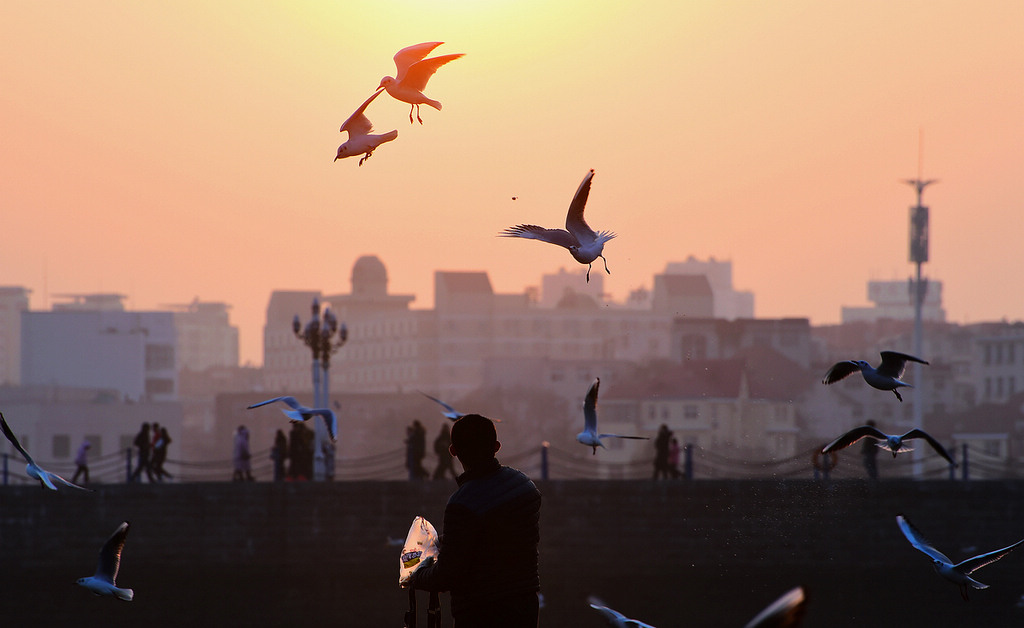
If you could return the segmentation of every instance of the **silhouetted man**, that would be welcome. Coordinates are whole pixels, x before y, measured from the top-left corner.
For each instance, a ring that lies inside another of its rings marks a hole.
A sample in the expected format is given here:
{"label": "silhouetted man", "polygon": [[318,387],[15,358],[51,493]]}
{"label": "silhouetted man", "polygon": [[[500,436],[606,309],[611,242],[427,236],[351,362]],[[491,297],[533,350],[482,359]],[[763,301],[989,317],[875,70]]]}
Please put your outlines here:
{"label": "silhouetted man", "polygon": [[432,591],[450,591],[454,628],[536,628],[538,624],[538,597],[539,585],[538,558],[540,493],[532,481],[520,471],[500,464],[494,455],[500,448],[493,421],[480,415],[470,414],[459,419],[452,425],[450,453],[459,459],[465,471],[456,479],[459,487],[451,496],[445,509],[439,552],[436,561],[428,560],[413,574],[411,583],[414,588]]}

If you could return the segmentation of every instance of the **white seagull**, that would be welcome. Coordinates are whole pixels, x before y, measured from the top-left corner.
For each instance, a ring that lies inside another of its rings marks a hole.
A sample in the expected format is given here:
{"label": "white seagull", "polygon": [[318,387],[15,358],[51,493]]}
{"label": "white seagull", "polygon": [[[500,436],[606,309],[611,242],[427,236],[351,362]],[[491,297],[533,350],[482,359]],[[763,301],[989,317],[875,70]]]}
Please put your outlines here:
{"label": "white seagull", "polygon": [[782,595],[745,625],[744,628],[794,628],[800,624],[806,611],[806,596],[803,587],[797,586]]}
{"label": "white seagull", "polygon": [[864,425],[850,430],[827,445],[822,450],[822,455],[834,452],[849,446],[863,438],[872,438],[879,441],[878,446],[891,452],[894,458],[901,451],[908,452],[913,449],[904,445],[905,441],[919,438],[925,440],[934,450],[951,464],[956,466],[955,461],[945,448],[933,437],[919,428],[915,428],[901,435],[889,435],[870,425]]}
{"label": "white seagull", "polygon": [[590,607],[598,611],[605,620],[608,625],[614,628],[655,628],[654,626],[637,620],[628,618],[620,612],[603,605],[603,601],[591,596],[588,600]]}
{"label": "white seagull", "polygon": [[597,414],[596,409],[600,380],[598,377],[588,391],[583,406],[585,422],[584,431],[577,435],[576,439],[579,443],[593,447],[593,455],[596,455],[596,448],[605,446],[600,439],[608,437],[649,440],[649,437],[635,436],[629,436],[614,434],[597,434]]}
{"label": "white seagull", "polygon": [[[443,408],[442,413],[444,416],[454,422],[467,415],[456,410],[450,405],[439,399],[421,391],[419,391],[421,394],[437,403]],[[501,423],[502,419],[491,418],[490,421],[497,423]]]}
{"label": "white seagull", "polygon": [[129,588],[120,588],[116,586],[116,579],[119,568],[121,555],[130,526],[128,522],[122,522],[100,550],[98,563],[94,575],[89,577],[78,578],[77,583],[97,595],[110,595],[126,601],[132,601],[134,594],[133,590]]}
{"label": "white seagull", "polygon": [[934,570],[948,580],[958,585],[963,599],[968,601],[968,588],[985,589],[989,586],[972,579],[969,575],[978,569],[998,560],[1023,543],[1024,539],[1004,548],[983,554],[978,555],[955,564],[946,556],[932,546],[915,526],[901,514],[897,516],[897,522],[904,535],[915,548],[932,558]]}
{"label": "white seagull", "polygon": [[443,408],[442,413],[445,417],[453,421],[455,421],[464,416],[465,414],[457,411],[450,405],[439,399],[421,391],[419,391],[421,394],[437,403]]}
{"label": "white seagull", "polygon": [[584,177],[571,202],[566,218],[565,229],[550,229],[530,224],[521,224],[507,228],[498,235],[502,237],[516,237],[539,240],[567,248],[577,262],[589,265],[586,277],[588,283],[591,265],[599,256],[604,262],[606,272],[610,274],[603,252],[604,243],[616,237],[615,233],[603,230],[595,232],[584,220],[584,211],[595,170],[591,169]]}
{"label": "white seagull", "polygon": [[292,396],[282,396],[271,399],[250,405],[246,409],[252,409],[280,401],[286,404],[293,409],[289,410],[282,409],[283,414],[290,418],[292,423],[305,421],[317,415],[322,417],[327,428],[330,437],[332,441],[336,441],[337,429],[337,419],[335,414],[330,408],[309,408],[302,405]]}
{"label": "white seagull", "polygon": [[419,112],[420,104],[426,104],[438,110],[442,108],[441,103],[428,97],[423,93],[428,81],[439,67],[465,55],[462,54],[451,54],[428,58],[424,57],[444,42],[427,42],[403,48],[394,55],[394,60],[397,70],[397,77],[385,76],[381,81],[377,89],[384,88],[393,98],[411,104],[409,118],[412,124],[414,108],[416,112],[416,119],[422,124]]}
{"label": "white seagull", "polygon": [[371,134],[373,130],[372,124],[365,114],[366,107],[383,91],[379,89],[374,93],[340,126],[340,132],[348,132],[348,140],[339,146],[335,160],[361,154],[365,154],[358,162],[359,166],[372,155],[373,151],[382,144],[396,139],[399,131],[393,130],[384,134]]}
{"label": "white seagull", "polygon": [[906,362],[910,361],[928,365],[928,362],[910,355],[891,351],[881,351],[882,363],[876,368],[871,367],[866,361],[858,360],[841,361],[835,364],[827,371],[822,381],[823,384],[831,384],[841,380],[859,370],[868,384],[876,389],[892,391],[902,403],[902,397],[897,389],[901,387],[913,387],[899,379],[904,373]]}
{"label": "white seagull", "polygon": [[54,473],[49,472],[38,466],[27,452],[21,445],[3,416],[2,412],[0,412],[0,428],[6,437],[23,457],[27,461],[26,472],[28,476],[39,481],[42,486],[51,490],[58,490],[56,484],[61,484],[70,487],[91,492],[92,489],[80,486],[69,481]]}

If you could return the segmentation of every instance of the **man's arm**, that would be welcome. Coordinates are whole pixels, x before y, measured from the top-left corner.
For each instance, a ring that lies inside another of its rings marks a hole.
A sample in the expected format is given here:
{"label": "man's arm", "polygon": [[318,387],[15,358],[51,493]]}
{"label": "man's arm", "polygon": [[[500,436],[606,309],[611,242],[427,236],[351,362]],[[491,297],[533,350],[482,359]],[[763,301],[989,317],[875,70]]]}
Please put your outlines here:
{"label": "man's arm", "polygon": [[458,589],[463,579],[471,576],[471,567],[474,550],[478,545],[479,528],[477,518],[467,507],[457,504],[449,504],[445,511],[439,552],[435,561],[426,563],[412,574],[411,585],[417,589],[432,591],[449,591],[454,588]]}

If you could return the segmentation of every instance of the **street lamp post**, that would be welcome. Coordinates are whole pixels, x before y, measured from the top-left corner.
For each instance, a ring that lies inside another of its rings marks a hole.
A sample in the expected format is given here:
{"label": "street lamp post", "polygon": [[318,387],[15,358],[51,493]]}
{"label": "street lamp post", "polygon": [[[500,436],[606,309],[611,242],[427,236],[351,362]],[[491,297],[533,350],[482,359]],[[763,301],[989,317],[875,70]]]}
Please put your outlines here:
{"label": "street lamp post", "polygon": [[[347,341],[347,329],[343,322],[339,327],[337,318],[329,308],[324,308],[322,315],[318,297],[314,298],[311,307],[312,316],[304,328],[297,313],[292,322],[293,333],[311,350],[312,356],[311,372],[313,385],[314,408],[329,408],[329,374],[330,356],[338,351]],[[314,421],[314,480],[333,480],[335,449],[330,439],[323,421]]]}

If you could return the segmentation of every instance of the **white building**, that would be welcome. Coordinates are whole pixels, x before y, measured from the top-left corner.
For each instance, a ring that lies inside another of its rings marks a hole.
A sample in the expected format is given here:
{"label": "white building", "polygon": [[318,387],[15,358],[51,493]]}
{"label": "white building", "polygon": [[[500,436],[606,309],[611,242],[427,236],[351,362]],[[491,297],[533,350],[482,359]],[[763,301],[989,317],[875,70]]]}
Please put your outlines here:
{"label": "white building", "polygon": [[[873,322],[880,319],[913,320],[915,316],[913,300],[913,285],[911,281],[868,281],[867,297],[875,305],[868,307],[856,307],[842,306],[841,319],[843,323],[863,321]],[[942,281],[926,280],[926,291],[922,309],[922,319],[926,321],[945,322],[946,314],[942,306]]]}
{"label": "white building", "polygon": [[174,311],[174,322],[177,332],[177,356],[178,368],[199,372],[216,367],[237,367],[239,360],[239,331],[237,327],[230,324],[228,312],[231,305],[219,302],[201,302],[198,298],[187,304],[170,306]]}
{"label": "white building", "polygon": [[[395,392],[421,390],[443,398],[456,399],[484,384],[484,364],[491,359],[529,360],[548,359],[592,361],[665,359],[670,356],[672,320],[678,316],[708,316],[714,303],[705,277],[670,279],[658,284],[657,309],[602,302],[585,291],[586,282],[578,276],[580,292],[563,291],[555,307],[542,307],[530,293],[496,294],[485,271],[436,271],[434,310],[410,310],[413,296],[387,294],[387,272],[376,256],[360,257],[352,271],[352,294],[276,291],[271,295],[264,335],[264,366],[266,386],[270,389],[311,392],[311,352],[292,332],[292,317],[307,318],[312,298],[331,308],[348,329],[348,342],[331,358],[330,386],[338,392]],[[702,286],[695,296],[686,288],[692,283]]]}
{"label": "white building", "polygon": [[21,345],[21,383],[26,386],[51,386],[113,390],[125,398],[135,400],[172,401],[177,399],[176,334],[172,312],[131,312],[113,308],[114,303],[120,304],[121,295],[80,295],[69,303],[55,305],[53,311],[27,311],[22,314]]}
{"label": "white building", "polygon": [[730,320],[754,317],[754,293],[747,291],[738,291],[733,288],[732,261],[720,261],[710,256],[707,261],[690,256],[685,262],[671,262],[666,265],[664,275],[701,275],[706,276],[715,302],[711,317]]}
{"label": "white building", "polygon": [[20,383],[21,340],[21,320],[22,312],[28,310],[30,289],[18,286],[0,286],[0,385],[16,385]]}

